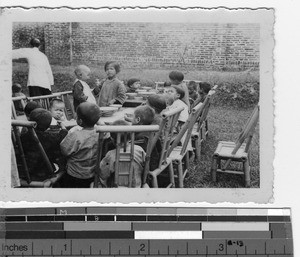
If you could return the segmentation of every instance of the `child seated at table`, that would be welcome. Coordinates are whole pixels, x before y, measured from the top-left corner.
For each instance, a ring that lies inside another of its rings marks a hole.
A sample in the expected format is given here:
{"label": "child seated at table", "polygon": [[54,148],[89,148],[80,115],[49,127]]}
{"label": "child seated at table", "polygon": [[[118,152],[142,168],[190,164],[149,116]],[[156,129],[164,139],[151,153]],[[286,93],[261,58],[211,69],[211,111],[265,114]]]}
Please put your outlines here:
{"label": "child seated at table", "polygon": [[69,188],[88,188],[93,181],[96,164],[97,153],[98,135],[94,127],[100,117],[100,112],[99,107],[95,104],[87,102],[82,102],[77,108],[77,124],[83,128],[80,130],[76,130],[66,136],[60,145],[62,153],[67,159],[67,173],[63,177],[61,181],[61,186]]}
{"label": "child seated at table", "polygon": [[[116,148],[107,152],[105,156],[100,163],[100,175],[99,173],[100,186],[105,187],[113,187],[114,185],[115,164],[116,158]],[[141,146],[134,144],[134,157],[132,183],[132,187],[140,188],[142,184],[142,176],[146,153]],[[125,142],[125,133],[122,132],[120,142],[121,140],[121,146],[120,153],[124,153],[124,143],[126,143],[126,152],[129,152],[131,150],[131,146],[130,141]],[[112,125],[129,125],[131,124],[123,120],[118,120],[114,122],[113,121]],[[112,141],[116,147],[117,139],[117,133],[110,133]],[[129,135],[126,137],[129,138]]]}
{"label": "child seated at table", "polygon": [[65,111],[65,105],[63,101],[61,99],[55,98],[50,101],[50,105],[49,110],[52,116],[52,119],[51,126],[58,126],[58,124],[62,122],[67,120],[65,114],[64,109]]}
{"label": "child seated at table", "polygon": [[147,98],[146,105],[147,105],[154,109],[155,113],[153,121],[151,124],[152,125],[160,125],[160,124],[162,120],[161,114],[167,107],[167,100],[166,95],[151,95]]}
{"label": "child seated at table", "polygon": [[90,75],[91,71],[90,70],[87,66],[83,65],[78,65],[80,66],[77,66],[74,72],[75,73],[76,79],[73,85],[73,102],[75,111],[79,104],[86,101],[91,103],[96,104],[96,100],[89,85],[87,83],[88,79],[90,79]]}
{"label": "child seated at table", "polygon": [[166,93],[171,86],[173,84],[169,81],[167,81],[163,83],[164,93]]}
{"label": "child seated at table", "polygon": [[120,65],[117,63],[113,61],[109,61],[105,63],[104,69],[107,75],[107,78],[101,81],[100,84],[101,88],[97,102],[97,103],[100,107],[104,106],[108,106],[112,104],[122,104],[122,106],[125,101],[126,97],[126,89],[124,85],[117,77],[117,75],[120,71]]}
{"label": "child seated at table", "polygon": [[[18,115],[22,115],[24,114],[24,110],[25,104],[23,99],[17,101],[13,101],[17,116]],[[16,83],[12,85],[12,97],[21,97],[19,96],[25,97],[25,94],[22,93],[22,88],[20,84]]]}
{"label": "child seated at table", "polygon": [[[52,165],[52,168],[55,169],[54,163],[56,163],[60,169],[64,169],[65,164],[65,160],[62,156],[60,149],[60,143],[67,134],[67,130],[63,129],[54,133],[48,130],[51,123],[52,117],[50,112],[42,108],[36,108],[30,113],[29,120],[36,122],[36,126],[35,131],[38,138],[40,142],[43,147],[48,158]],[[45,162],[42,155],[32,137],[31,133],[28,131],[25,133],[21,134],[21,139],[24,152],[27,160],[27,164],[33,180],[42,181],[50,177],[49,171],[47,170]]]}
{"label": "child seated at table", "polygon": [[199,90],[198,92],[199,96],[194,103],[193,106],[194,107],[198,104],[204,102],[205,99],[207,95],[211,89],[211,85],[209,83],[205,82],[200,82],[199,85]]}
{"label": "child seated at table", "polygon": [[174,100],[173,104],[168,108],[173,109],[178,107],[182,107],[184,108],[181,112],[178,119],[178,124],[176,128],[178,132],[180,130],[182,126],[187,120],[189,116],[188,109],[188,107],[183,100],[184,98],[185,93],[182,88],[173,85],[169,90],[168,92],[169,94]]}
{"label": "child seated at table", "polygon": [[141,85],[140,79],[134,78],[132,78],[128,80],[127,83],[127,89],[126,87],[127,93],[135,93],[137,89],[139,89]]}
{"label": "child seated at table", "polygon": [[31,101],[27,103],[24,108],[24,112],[27,118],[27,120],[29,120],[30,114],[33,110],[39,108],[43,108],[41,104],[39,102],[33,101]]}
{"label": "child seated at table", "polygon": [[199,96],[199,95],[197,91],[198,87],[196,82],[194,81],[189,81],[187,85],[189,93],[189,98],[193,100],[194,102]]}
{"label": "child seated at table", "polygon": [[[136,108],[134,112],[132,121],[132,125],[154,125],[154,119],[155,113],[154,109],[147,105],[143,105],[145,106],[140,106]],[[153,170],[157,168],[159,163],[160,156],[162,149],[161,139],[158,139],[150,155],[150,165],[149,163],[150,170]],[[141,146],[144,150],[146,153],[149,139],[149,132],[140,132],[135,135],[135,144]]]}
{"label": "child seated at table", "polygon": [[171,82],[171,84],[177,86],[183,90],[184,92],[184,96],[182,100],[188,107],[188,108],[190,107],[189,96],[189,92],[187,87],[183,80],[184,80],[184,76],[182,72],[178,71],[171,71],[169,74],[169,78]]}

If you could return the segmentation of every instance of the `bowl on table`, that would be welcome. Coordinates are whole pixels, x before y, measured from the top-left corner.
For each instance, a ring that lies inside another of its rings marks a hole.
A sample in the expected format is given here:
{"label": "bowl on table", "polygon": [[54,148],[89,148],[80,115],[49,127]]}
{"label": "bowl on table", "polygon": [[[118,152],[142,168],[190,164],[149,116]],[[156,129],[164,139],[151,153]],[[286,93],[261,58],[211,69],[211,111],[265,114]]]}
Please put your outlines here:
{"label": "bowl on table", "polygon": [[147,90],[142,89],[138,89],[136,90],[137,94],[141,94],[142,93],[147,92]]}
{"label": "bowl on table", "polygon": [[141,90],[144,90],[149,91],[153,88],[151,87],[143,86],[145,87],[141,87]]}
{"label": "bowl on table", "polygon": [[138,96],[134,97],[134,100],[141,101],[144,99],[142,96]]}
{"label": "bowl on table", "polygon": [[109,117],[113,115],[118,109],[117,107],[113,107],[109,106],[107,107],[102,107],[98,108],[100,109],[100,116],[103,117]]}
{"label": "bowl on table", "polygon": [[143,92],[138,95],[144,98],[142,99],[147,99],[148,96],[156,94],[156,92],[152,91],[148,91],[150,92]]}
{"label": "bowl on table", "polygon": [[108,106],[110,107],[114,107],[118,108],[118,111],[122,106],[122,104],[112,104]]}
{"label": "bowl on table", "polygon": [[128,98],[129,99],[134,99],[135,96],[137,96],[137,93],[126,93],[126,95]]}

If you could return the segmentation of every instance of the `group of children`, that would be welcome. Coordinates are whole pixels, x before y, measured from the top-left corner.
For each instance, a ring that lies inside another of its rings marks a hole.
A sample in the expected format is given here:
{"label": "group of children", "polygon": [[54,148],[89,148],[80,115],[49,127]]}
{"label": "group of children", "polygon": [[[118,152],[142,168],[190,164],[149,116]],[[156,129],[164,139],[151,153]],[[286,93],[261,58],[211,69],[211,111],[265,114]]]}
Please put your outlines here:
{"label": "group of children", "polygon": [[[63,101],[55,98],[51,101],[49,110],[43,109],[38,102],[28,102],[24,109],[28,120],[37,122],[36,133],[54,169],[66,171],[62,178],[54,187],[74,188],[89,187],[94,180],[97,156],[98,135],[94,126],[101,123],[99,107],[114,104],[123,104],[126,97],[126,91],[132,92],[140,87],[140,79],[131,79],[127,81],[127,90],[124,85],[116,76],[121,67],[115,62],[107,62],[104,67],[108,78],[102,80],[93,91],[87,83],[90,77],[91,70],[86,65],[79,65],[75,70],[76,80],[73,86],[74,105],[77,115],[76,119],[80,129],[67,130],[62,123],[66,120],[64,112],[65,107]],[[124,120],[118,120],[112,125],[147,125],[160,124],[162,119],[161,114],[166,110],[182,106],[183,110],[178,119],[177,130],[187,121],[190,108],[203,101],[210,88],[210,84],[204,82],[198,85],[192,81],[187,84],[183,83],[184,75],[176,70],[169,73],[170,83],[166,85],[164,94],[149,95],[145,104],[137,107],[134,111],[133,117],[124,116]],[[21,138],[29,169],[33,179],[41,181],[49,178],[49,173],[45,169],[45,164],[42,156],[32,143],[29,132],[23,129]],[[110,136],[105,143],[107,152],[101,159],[99,180],[102,187],[112,186],[114,171],[116,134],[110,132]],[[135,145],[133,174],[133,187],[141,187],[143,166],[149,137],[147,133],[142,132],[135,135]],[[161,141],[158,140],[151,154],[150,165],[150,170],[157,168],[161,152]]]}

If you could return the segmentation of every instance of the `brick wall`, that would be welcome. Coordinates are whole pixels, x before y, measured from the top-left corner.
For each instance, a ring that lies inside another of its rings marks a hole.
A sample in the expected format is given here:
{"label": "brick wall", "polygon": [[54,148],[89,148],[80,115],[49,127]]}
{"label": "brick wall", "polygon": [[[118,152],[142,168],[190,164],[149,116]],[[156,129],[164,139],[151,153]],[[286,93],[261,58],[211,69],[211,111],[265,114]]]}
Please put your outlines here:
{"label": "brick wall", "polygon": [[121,63],[122,67],[131,68],[151,68],[181,69],[224,70],[244,70],[250,68],[259,69],[259,46],[260,42],[259,25],[254,23],[247,24],[195,23],[190,24],[164,23],[86,23],[81,23],[57,23],[49,23],[44,26],[45,45],[46,47],[45,51],[51,62],[60,62],[68,63],[70,60],[70,35],[72,36],[73,62],[95,63],[103,65],[107,60],[115,60]]}

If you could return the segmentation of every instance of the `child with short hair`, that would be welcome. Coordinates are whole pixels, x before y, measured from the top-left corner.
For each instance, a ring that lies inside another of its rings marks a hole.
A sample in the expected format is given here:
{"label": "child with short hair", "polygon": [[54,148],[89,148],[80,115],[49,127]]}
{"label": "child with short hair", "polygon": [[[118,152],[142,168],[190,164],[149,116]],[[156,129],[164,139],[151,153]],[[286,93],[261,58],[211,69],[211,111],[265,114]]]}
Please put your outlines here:
{"label": "child with short hair", "polygon": [[211,84],[210,84],[206,82],[200,82],[199,85],[199,89],[198,94],[199,92],[199,96],[196,100],[193,105],[193,107],[200,103],[200,102],[204,102],[205,99],[207,95],[211,89]]}
{"label": "child with short hair", "polygon": [[185,94],[182,100],[188,107],[188,108],[190,107],[189,98],[189,93],[188,89],[186,85],[183,81],[184,80],[184,76],[182,72],[178,71],[171,71],[169,74],[169,78],[171,82],[171,84],[179,87],[183,90]]}
{"label": "child with short hair", "polygon": [[109,61],[105,63],[104,69],[107,75],[107,78],[100,82],[101,89],[97,100],[97,104],[101,107],[102,106],[108,106],[112,104],[122,104],[125,102],[126,96],[126,89],[124,85],[117,77],[117,75],[120,71],[120,66],[117,62],[111,61]]}
{"label": "child with short hair", "polygon": [[[25,98],[25,94],[23,93],[22,92],[22,86],[20,84],[16,83],[12,85],[12,97],[17,97],[24,96]],[[22,99],[18,101],[14,101],[14,105],[16,112],[17,115],[22,115],[24,114],[24,110],[25,104],[23,99]]]}
{"label": "child with short hair", "polygon": [[177,130],[179,131],[182,126],[187,120],[189,116],[188,109],[189,111],[188,107],[183,100],[185,95],[185,93],[182,88],[173,85],[169,90],[168,92],[171,97],[173,97],[174,101],[172,105],[168,108],[173,109],[179,107],[184,107],[184,108],[181,112],[178,119],[178,123]]}
{"label": "child with short hair", "polygon": [[[136,108],[134,112],[132,123],[132,125],[153,125],[155,113],[154,109],[147,105],[143,105]],[[161,151],[162,151],[162,146],[161,141],[162,140],[158,139],[150,155],[150,161],[149,166],[151,171],[157,168],[159,163]],[[146,153],[149,139],[149,133],[147,132],[140,132],[135,135],[135,144],[141,146],[144,150]]]}
{"label": "child with short hair", "polygon": [[[56,133],[52,133],[48,131],[51,123],[52,117],[50,112],[42,108],[36,108],[30,113],[29,120],[36,122],[36,126],[35,131],[39,140],[43,147],[54,169],[55,167],[53,163],[57,163],[60,169],[64,169],[65,161],[61,154],[60,149],[60,143],[67,134],[67,130],[62,129]],[[48,178],[49,173],[46,168],[46,165],[40,152],[36,144],[32,143],[32,134],[28,132],[21,134],[22,145],[24,149],[25,154],[29,171],[32,175],[32,180],[42,181]]]}
{"label": "child with short hair", "polygon": [[51,126],[58,126],[59,124],[60,123],[67,120],[65,114],[64,109],[65,111],[65,104],[62,100],[58,98],[55,98],[50,101],[50,103],[49,110],[52,116],[52,119]]}
{"label": "child with short hair", "polygon": [[197,83],[194,81],[189,81],[187,86],[188,88],[189,94],[189,98],[193,100],[194,102],[199,96],[197,90]]}
{"label": "child with short hair", "polygon": [[30,114],[33,110],[39,108],[43,108],[41,104],[39,102],[33,101],[28,102],[25,106],[24,111],[24,112],[28,120],[29,120]]}
{"label": "child with short hair", "polygon": [[67,159],[67,173],[63,177],[61,183],[62,187],[73,188],[88,188],[93,181],[96,164],[97,154],[98,134],[95,129],[94,126],[98,121],[100,117],[100,111],[98,105],[88,102],[82,102],[77,108],[77,122],[82,128],[82,130],[76,130],[66,136],[60,145],[62,153]]}
{"label": "child with short hair", "polygon": [[162,120],[161,114],[167,107],[167,100],[166,95],[151,95],[147,98],[146,105],[147,105],[154,109],[155,113],[154,119],[152,123],[152,125],[160,125],[160,124]]}
{"label": "child with short hair", "polygon": [[89,68],[85,65],[81,65],[77,66],[74,72],[76,77],[76,79],[73,85],[73,96],[74,100],[73,104],[74,104],[75,111],[79,104],[86,101],[91,103],[96,104],[96,100],[89,85],[88,86],[87,81],[90,77],[91,72]]}
{"label": "child with short hair", "polygon": [[[115,185],[113,183],[114,179],[115,168],[116,154],[116,150],[114,149],[107,152],[105,156],[100,163],[100,175],[99,173],[100,186],[105,187],[111,187]],[[134,161],[133,166],[132,187],[140,188],[142,184],[142,176],[145,159],[146,154],[142,147],[138,145],[134,145]],[[129,123],[123,120],[118,120],[114,122],[113,121],[112,125],[130,125]],[[121,153],[124,152],[124,147],[123,147],[125,139],[125,133],[121,134],[121,139],[122,147],[120,151]],[[117,142],[117,133],[110,133],[112,141],[115,145]],[[126,144],[126,152],[129,152],[131,148],[129,140]]]}
{"label": "child with short hair", "polygon": [[128,80],[127,83],[127,93],[135,93],[137,89],[139,89],[141,85],[140,79],[134,78],[132,78]]}

